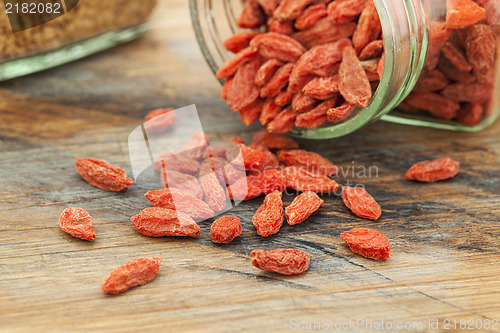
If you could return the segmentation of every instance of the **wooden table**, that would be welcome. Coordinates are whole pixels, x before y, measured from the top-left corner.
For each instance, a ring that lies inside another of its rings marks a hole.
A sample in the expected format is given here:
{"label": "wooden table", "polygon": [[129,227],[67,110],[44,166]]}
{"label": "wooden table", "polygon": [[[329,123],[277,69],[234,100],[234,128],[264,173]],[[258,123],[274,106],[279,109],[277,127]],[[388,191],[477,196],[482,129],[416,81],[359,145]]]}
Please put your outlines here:
{"label": "wooden table", "polygon": [[[500,167],[500,122],[480,133],[468,134],[376,122],[351,135],[334,140],[300,142],[304,148],[320,152],[347,170],[372,167],[372,176],[342,175],[338,181],[363,183],[384,209],[382,217],[377,223],[352,216],[337,196],[325,197],[325,206],[306,223],[291,227],[286,224],[278,234],[265,240],[256,234],[250,220],[262,197],[236,206],[230,213],[242,217],[243,235],[228,246],[213,245],[209,236],[210,220],[201,223],[202,233],[198,239],[146,238],[134,230],[129,218],[148,205],[141,188],[133,187],[121,194],[105,192],[86,184],[76,172],[72,163],[77,156],[99,157],[123,166],[130,173],[127,136],[141,122],[147,111],[157,107],[197,105],[205,129],[213,141],[238,135],[248,140],[259,126],[243,127],[236,113],[231,113],[219,96],[220,86],[204,62],[191,29],[187,4],[182,0],[170,0],[154,29],[139,40],[55,69],[0,84],[0,332],[47,331],[103,331],[108,332],[251,331],[272,332],[287,331],[320,323],[322,328],[343,327],[345,331],[359,332],[406,325],[409,331],[429,331],[429,321],[439,321],[439,331],[455,327],[454,321],[474,319],[474,325],[500,319]],[[117,296],[107,296],[99,289],[106,275],[119,264],[141,256],[162,256],[162,270],[152,283]],[[249,253],[256,248],[271,249],[286,247],[298,248],[311,253],[311,269],[303,276],[287,277],[256,270],[249,262]],[[379,263],[353,254],[339,237],[341,232],[354,227],[374,228],[389,236],[393,253],[389,260]],[[461,162],[461,172],[455,179],[433,184],[405,181],[403,172],[416,161],[447,155]],[[83,207],[93,216],[97,238],[91,243],[74,239],[60,230],[56,222],[62,210],[69,206]],[[294,198],[286,195],[285,204]]]}

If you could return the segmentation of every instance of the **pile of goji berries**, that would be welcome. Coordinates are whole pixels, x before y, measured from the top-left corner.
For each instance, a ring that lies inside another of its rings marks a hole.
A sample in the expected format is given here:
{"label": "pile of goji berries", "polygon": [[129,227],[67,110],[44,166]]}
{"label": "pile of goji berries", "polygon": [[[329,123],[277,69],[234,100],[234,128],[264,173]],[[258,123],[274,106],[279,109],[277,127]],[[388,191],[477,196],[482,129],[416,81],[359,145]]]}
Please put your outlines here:
{"label": "pile of goji berries", "polygon": [[[254,135],[251,145],[247,146],[241,138],[235,138],[209,146],[204,133],[195,133],[181,152],[166,152],[160,155],[153,166],[157,173],[159,182],[164,188],[146,192],[145,197],[155,207],[147,207],[138,214],[131,217],[132,224],[138,232],[149,237],[179,236],[198,237],[202,230],[195,221],[211,218],[224,209],[229,198],[235,200],[246,200],[265,195],[262,205],[255,211],[252,221],[258,235],[265,237],[278,233],[285,218],[290,226],[304,222],[325,203],[317,194],[333,194],[340,188],[337,182],[329,177],[337,174],[339,169],[334,163],[316,153],[300,149],[297,141],[282,135],[269,133],[264,129]],[[124,264],[112,271],[102,286],[103,291],[113,294],[125,291],[132,287],[145,284],[154,279],[161,263],[161,258],[139,258]],[[90,184],[104,190],[118,192],[134,184],[122,168],[96,158],[76,158],[75,165],[78,173]],[[254,250],[250,256],[252,265],[260,269],[288,275],[304,273],[309,267],[310,258],[308,253],[297,249],[277,249],[272,251]],[[341,234],[341,238],[347,243],[353,252],[375,260],[384,260],[390,257],[390,245],[387,237],[372,229],[356,228]],[[436,160],[417,163],[407,171],[406,178],[431,183],[453,177],[458,173],[459,164],[448,158],[441,158]],[[343,186],[342,198],[347,208],[359,217],[376,220],[381,216],[381,207],[364,188]],[[60,228],[72,236],[92,242],[96,237],[91,216],[81,208],[66,208],[59,218]],[[230,243],[242,233],[241,221],[237,216],[224,215],[213,222],[210,230],[212,242],[222,244]],[[160,112],[161,118],[166,115],[167,120],[153,118],[146,123],[152,129],[170,128],[175,122],[174,111]],[[285,209],[282,199],[282,193],[287,189],[300,192]]]}
{"label": "pile of goji berries", "polygon": [[328,122],[339,123],[347,119],[354,111],[356,106],[365,108],[372,96],[372,90],[376,89],[383,66],[381,59],[383,51],[383,43],[381,39],[381,27],[378,14],[372,1],[354,0],[317,1],[313,0],[247,0],[238,21],[239,27],[261,30],[264,25],[266,33],[252,32],[237,33],[224,42],[225,48],[237,54],[217,71],[217,78],[227,78],[221,94],[232,110],[239,111],[243,122],[248,125],[258,120],[272,133],[285,133],[297,126],[312,129],[319,127]]}
{"label": "pile of goji berries", "polygon": [[[226,79],[221,94],[232,110],[239,111],[243,123],[248,125],[258,120],[272,133],[285,133],[296,127],[314,129],[329,123],[334,124],[345,121],[356,111],[356,107],[363,108],[367,106],[381,78],[385,58],[381,27],[377,10],[371,0],[245,0],[238,22],[239,27],[251,31],[236,33],[224,42],[226,49],[234,53],[234,57],[221,66],[217,73],[217,78]],[[454,119],[465,125],[474,125],[490,112],[496,66],[497,35],[494,28],[500,24],[500,15],[493,0],[447,0],[447,12],[446,21],[432,23],[429,50],[424,71],[412,94],[402,103],[400,109],[410,112],[427,112],[436,117],[449,120]]]}
{"label": "pile of goji berries", "polygon": [[445,21],[432,22],[429,40],[429,50],[426,61],[424,71],[413,91],[399,107],[405,111],[412,112],[426,111],[434,116],[448,120],[455,119],[464,125],[475,125],[491,112],[494,84],[496,79],[497,51],[499,40],[500,10],[498,10],[498,2],[490,0],[447,0],[447,13]]}

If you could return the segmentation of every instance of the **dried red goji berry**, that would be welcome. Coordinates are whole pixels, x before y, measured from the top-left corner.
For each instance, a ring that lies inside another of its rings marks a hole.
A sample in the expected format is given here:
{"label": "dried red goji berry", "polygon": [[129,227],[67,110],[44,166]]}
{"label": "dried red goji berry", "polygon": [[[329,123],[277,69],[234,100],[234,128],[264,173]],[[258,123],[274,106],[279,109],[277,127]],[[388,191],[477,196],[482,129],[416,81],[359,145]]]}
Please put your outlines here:
{"label": "dried red goji berry", "polygon": [[255,122],[259,119],[260,115],[264,102],[264,100],[260,98],[257,98],[253,103],[240,109],[239,111],[242,122],[247,126]]}
{"label": "dried red goji berry", "polygon": [[267,126],[267,130],[271,133],[280,134],[287,133],[295,127],[295,121],[298,115],[298,112],[292,110],[291,105],[278,114],[275,119],[270,122]]}
{"label": "dried red goji berry", "polygon": [[474,25],[478,22],[484,20],[486,16],[485,10],[472,0],[447,0],[446,3],[447,14],[446,15],[446,25],[448,29],[459,29]]}
{"label": "dried red goji berry", "polygon": [[354,187],[344,186],[342,192],[342,198],[345,205],[356,215],[360,217],[369,219],[373,220],[377,220],[381,215],[381,207],[375,200],[364,188],[360,187]]}
{"label": "dried red goji berry", "polygon": [[211,227],[210,231],[213,243],[227,244],[233,241],[235,237],[241,236],[242,229],[239,217],[234,216],[226,215],[221,217],[214,221]]}
{"label": "dried red goji berry", "polygon": [[252,104],[259,96],[259,90],[255,82],[255,76],[260,64],[260,60],[257,59],[241,66],[237,71],[229,88],[227,95],[227,105],[233,110],[240,110]]}
{"label": "dried red goji berry", "polygon": [[264,103],[259,118],[260,123],[264,126],[265,126],[276,117],[281,110],[282,108],[275,103],[273,99],[267,99]]}
{"label": "dried red goji berry", "polygon": [[266,18],[265,14],[260,7],[257,0],[247,0],[244,4],[242,12],[239,17],[237,21],[239,28],[245,28],[252,29],[257,28],[266,23]]}
{"label": "dried red goji berry", "polygon": [[296,166],[301,167],[305,169],[314,174],[326,176],[331,176],[336,175],[339,170],[337,166],[327,159],[316,153],[300,149],[293,150],[280,150],[277,152],[277,156],[280,161],[288,166]]}
{"label": "dried red goji berry", "polygon": [[182,149],[183,155],[197,161],[201,160],[208,145],[208,139],[203,131],[194,132],[188,142],[184,145]]}
{"label": "dried red goji berry", "polygon": [[339,79],[338,75],[327,77],[319,77],[312,80],[303,87],[302,93],[313,98],[322,100],[326,100],[336,96],[339,91]]}
{"label": "dried red goji berry", "polygon": [[186,174],[181,173],[173,170],[168,170],[164,169],[161,173],[161,185],[165,188],[175,188],[183,192],[191,195],[201,200],[203,199],[203,191],[199,182],[198,179],[193,176]]}
{"label": "dried red goji berry", "polygon": [[270,79],[260,90],[260,98],[275,97],[288,83],[291,72],[294,65],[292,63],[288,63],[277,69],[273,76]]}
{"label": "dried red goji berry", "polygon": [[261,168],[262,164],[266,158],[266,154],[264,152],[250,148],[250,147],[243,144],[236,145],[236,144],[226,150],[226,159],[237,167],[239,168],[243,168],[246,170],[258,170]]}
{"label": "dried red goji berry", "polygon": [[294,166],[290,166],[285,168],[282,172],[285,178],[286,186],[288,188],[303,192],[308,191],[312,191],[318,193],[333,193],[337,191],[339,187],[336,181],[324,176],[314,174],[301,167]]}
{"label": "dried red goji berry", "polygon": [[336,105],[338,99],[339,98],[335,97],[324,101],[320,104],[314,109],[306,113],[301,114],[297,116],[295,123],[296,127],[303,127],[311,129],[317,128],[325,123],[328,119],[327,112]]}
{"label": "dried red goji berry", "polygon": [[278,6],[281,0],[257,0],[257,1],[265,13],[266,15],[271,16]]}
{"label": "dried red goji berry", "polygon": [[366,60],[379,57],[382,53],[384,49],[384,44],[382,40],[374,40],[366,45],[361,51],[359,55],[359,60]]}
{"label": "dried red goji berry", "polygon": [[155,207],[148,207],[143,210],[137,215],[131,216],[131,222],[137,231],[146,236],[152,237],[175,236],[183,236],[196,237],[201,233],[201,229],[189,215],[171,209]]}
{"label": "dried red goji berry", "polygon": [[251,39],[252,39],[260,33],[254,32],[241,32],[235,34],[228,38],[224,41],[224,47],[228,50],[234,53],[237,53],[246,48],[249,46]]}
{"label": "dried red goji berry", "polygon": [[[209,164],[211,169],[213,162],[213,167],[215,170],[218,179],[221,184],[228,184],[226,185],[232,184],[238,180],[238,179],[246,177],[246,172],[237,168],[231,163],[229,163],[226,159],[218,157],[213,157],[211,161],[209,159],[205,160],[202,164],[202,170],[204,165],[205,164]],[[199,174],[202,175],[202,173]]]}
{"label": "dried red goji berry", "polygon": [[352,113],[355,109],[356,108],[355,106],[348,103],[343,103],[343,104],[337,107],[332,108],[327,111],[327,116],[329,121],[334,124],[339,123],[347,119]]}
{"label": "dried red goji berry", "polygon": [[482,117],[484,113],[484,109],[481,105],[477,104],[467,104],[461,108],[458,112],[457,118],[460,123],[464,125],[469,125],[469,126],[477,124],[482,118]]}
{"label": "dried red goji berry", "polygon": [[448,179],[453,177],[457,175],[459,171],[460,165],[459,163],[449,158],[439,158],[435,160],[428,160],[420,162],[415,164],[407,171],[405,175],[407,179],[420,181],[425,182],[433,182]]}
{"label": "dried red goji berry", "polygon": [[295,198],[289,206],[285,208],[285,213],[287,221],[289,225],[294,225],[302,222],[307,219],[310,215],[316,211],[323,205],[324,201],[314,192],[310,191],[306,191]]}
{"label": "dried red goji berry", "polygon": [[344,24],[355,19],[358,15],[359,16],[366,4],[367,0],[335,0],[330,3],[327,8],[328,17],[330,21],[336,24]]}
{"label": "dried red goji berry", "polygon": [[327,16],[327,13],[325,4],[316,4],[318,5],[313,5],[306,8],[297,18],[294,25],[296,29],[302,30],[306,29],[312,26],[319,21],[323,17]]}
{"label": "dried red goji berry", "polygon": [[438,64],[438,66],[439,70],[443,72],[449,80],[454,80],[460,82],[471,83],[476,81],[476,79],[472,73],[470,72],[462,72],[457,70],[448,60],[444,58],[440,58]]}
{"label": "dried red goji berry", "polygon": [[313,2],[313,0],[281,0],[280,4],[276,9],[273,14],[276,19],[283,20],[295,20],[303,11],[307,6]]}
{"label": "dried red goji berry", "polygon": [[298,41],[286,35],[272,32],[261,34],[252,39],[250,46],[259,50],[259,52],[264,58],[271,59],[275,59],[287,62],[294,62],[307,50]]}
{"label": "dried red goji berry", "polygon": [[228,187],[229,197],[234,200],[248,200],[257,197],[261,195],[270,193],[277,190],[283,192],[286,186],[285,178],[279,170],[273,169],[266,169],[261,171],[256,172],[238,180],[233,184]]}
{"label": "dried red goji berry", "polygon": [[282,225],[284,217],[282,197],[282,191],[274,191],[266,196],[263,203],[257,210],[252,218],[252,222],[256,229],[258,234],[263,237],[267,237],[277,233]]}
{"label": "dried red goji berry", "polygon": [[353,34],[352,39],[353,44],[357,54],[358,54],[371,42],[377,39],[381,32],[381,26],[378,13],[372,0],[368,0],[365,4],[363,9],[359,17],[358,23],[356,29]]}
{"label": "dried red goji berry", "polygon": [[310,111],[315,108],[317,102],[318,101],[313,98],[305,95],[300,92],[297,92],[292,99],[292,108],[294,111],[301,112],[306,112]]}
{"label": "dried red goji berry", "polygon": [[87,212],[81,208],[66,208],[62,213],[59,219],[59,225],[62,230],[74,237],[90,241],[94,240],[96,236],[93,228],[93,224],[91,216]]}
{"label": "dried red goji berry", "polygon": [[493,86],[489,84],[485,83],[467,83],[460,82],[448,85],[445,89],[441,91],[441,95],[455,101],[460,102],[468,102],[480,104],[485,102],[491,98],[493,90]]}
{"label": "dried red goji berry", "polygon": [[215,172],[211,172],[213,173],[206,174],[199,177],[199,182],[203,190],[204,194],[204,200],[209,206],[213,210],[217,212],[223,210],[226,205],[226,196],[224,188],[220,184]]}
{"label": "dried red goji berry", "polygon": [[496,36],[493,30],[490,26],[483,24],[477,24],[467,29],[466,47],[466,54],[468,62],[470,63],[473,69],[473,74],[480,82],[493,83],[494,76],[496,72],[494,69],[496,63],[497,41]]}
{"label": "dried red goji berry", "polygon": [[150,112],[146,115],[144,127],[147,134],[157,133],[161,133],[172,127],[175,122],[176,122],[177,116],[175,112],[171,112],[175,109],[171,108],[165,109],[157,109]]}
{"label": "dried red goji berry", "polygon": [[189,155],[182,152],[178,153],[170,152],[165,152],[156,159],[154,163],[154,168],[160,173],[163,168],[165,169],[177,171],[183,173],[198,174],[200,169],[200,163],[186,155]]}
{"label": "dried red goji berry", "polygon": [[291,149],[298,148],[299,144],[293,139],[283,135],[269,133],[264,129],[255,133],[252,139],[252,143],[261,145],[269,149]]}
{"label": "dried red goji berry", "polygon": [[271,169],[275,169],[279,167],[279,161],[276,156],[276,155],[271,152],[268,148],[262,145],[258,144],[252,144],[250,147],[264,152],[266,155],[266,159],[262,164],[262,168],[261,166],[260,170]]}
{"label": "dried red goji berry", "polygon": [[445,74],[438,69],[436,69],[427,72],[421,76],[415,86],[413,91],[419,92],[438,91],[443,89],[450,84]]}
{"label": "dried red goji berry", "polygon": [[363,107],[367,106],[372,96],[372,90],[368,78],[364,69],[356,55],[355,50],[351,47],[345,47],[343,51],[343,56],[339,71],[339,91],[346,101],[353,105]]}
{"label": "dried red goji berry", "polygon": [[460,107],[459,103],[441,95],[436,93],[428,92],[412,92],[404,101],[409,105],[418,109],[427,111],[433,115],[437,117],[449,120],[450,119],[455,118]]}
{"label": "dried red goji berry", "polygon": [[451,41],[446,42],[441,51],[444,58],[448,59],[453,66],[458,70],[464,72],[468,72],[472,70],[472,66],[468,62],[464,55]]}
{"label": "dried red goji berry", "polygon": [[256,250],[252,251],[250,257],[252,265],[262,270],[274,272],[286,275],[294,275],[301,274],[308,270],[310,261],[309,253],[296,249],[277,249],[272,251]]}
{"label": "dried red goji berry", "polygon": [[255,83],[259,86],[264,86],[270,79],[278,68],[284,64],[280,61],[275,59],[270,59],[262,64],[260,68],[258,70],[255,77]]}
{"label": "dried red goji berry", "polygon": [[227,100],[227,94],[229,90],[232,83],[233,77],[234,76],[229,76],[225,81],[223,86],[221,90],[221,98],[225,100]]}
{"label": "dried red goji berry", "polygon": [[154,207],[167,208],[173,210],[175,210],[188,215],[194,219],[206,219],[215,215],[214,211],[203,201],[191,195],[174,188],[169,189],[162,189],[149,191],[144,194],[147,199]]}
{"label": "dried red goji berry", "polygon": [[217,78],[222,79],[234,75],[241,66],[255,58],[259,51],[252,47],[247,47],[239,52],[232,58],[222,65],[219,69],[216,74]]}
{"label": "dried red goji berry", "polygon": [[126,172],[121,168],[106,161],[95,158],[77,158],[75,161],[75,166],[77,171],[82,177],[85,180],[91,185],[107,191],[120,192],[133,185],[133,180],[126,176]]}
{"label": "dried red goji berry", "polygon": [[133,287],[143,285],[153,280],[159,270],[162,259],[155,257],[151,257],[147,258],[136,259],[121,265],[113,270],[106,279],[102,286],[102,290],[106,293],[111,294],[116,294],[121,293]]}
{"label": "dried red goji berry", "polygon": [[354,228],[341,234],[341,238],[345,241],[353,252],[367,258],[381,261],[389,258],[391,250],[389,241],[385,235],[372,229],[362,228]]}
{"label": "dried red goji berry", "polygon": [[282,91],[275,97],[274,101],[276,105],[281,106],[285,106],[290,103],[290,102],[292,98],[295,93],[289,86],[287,89],[288,90]]}
{"label": "dried red goji berry", "polygon": [[313,25],[309,28],[295,33],[291,35],[294,38],[307,48],[309,49],[315,46],[335,42],[351,36],[355,30],[357,26],[355,22],[350,22],[343,24],[334,24],[326,17],[321,19],[320,19]]}
{"label": "dried red goji berry", "polygon": [[289,35],[296,31],[295,30],[293,25],[293,21],[282,21],[273,17],[270,17],[267,22],[267,25],[270,33],[271,32],[287,35]]}

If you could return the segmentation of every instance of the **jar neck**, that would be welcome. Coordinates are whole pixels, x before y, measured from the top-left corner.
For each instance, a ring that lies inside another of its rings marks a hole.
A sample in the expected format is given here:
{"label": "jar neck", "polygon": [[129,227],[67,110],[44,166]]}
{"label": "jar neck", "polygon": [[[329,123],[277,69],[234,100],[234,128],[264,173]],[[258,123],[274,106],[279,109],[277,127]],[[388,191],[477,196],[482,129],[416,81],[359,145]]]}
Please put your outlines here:
{"label": "jar neck", "polygon": [[370,104],[365,108],[359,111],[355,116],[343,123],[334,126],[312,130],[297,130],[291,135],[311,139],[321,139],[327,136],[331,138],[338,137],[351,133],[372,121],[385,115],[403,101],[406,96],[410,93],[419,77],[423,67],[427,50],[428,40],[427,29],[428,25],[426,12],[430,5],[429,1],[437,0],[405,0],[401,1],[387,0],[373,0],[380,18],[384,40],[385,58],[383,73],[378,87],[374,94]]}

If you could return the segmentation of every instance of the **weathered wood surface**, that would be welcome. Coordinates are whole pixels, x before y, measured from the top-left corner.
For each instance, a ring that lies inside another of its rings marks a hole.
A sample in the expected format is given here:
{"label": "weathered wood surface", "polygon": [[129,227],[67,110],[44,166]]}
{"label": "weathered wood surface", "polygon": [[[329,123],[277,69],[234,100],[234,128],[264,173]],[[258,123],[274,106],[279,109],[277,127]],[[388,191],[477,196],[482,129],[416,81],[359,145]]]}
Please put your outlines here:
{"label": "weathered wood surface", "polygon": [[[242,217],[243,235],[230,245],[220,246],[212,244],[209,233],[210,221],[202,222],[202,235],[197,239],[148,238],[136,233],[129,218],[147,205],[142,189],[133,187],[121,195],[103,192],[86,184],[73,169],[75,156],[96,156],[124,166],[130,172],[126,136],[139,124],[147,111],[157,107],[197,104],[205,128],[212,139],[224,139],[239,135],[248,140],[258,127],[245,128],[218,96],[220,87],[203,61],[190,27],[187,4],[180,0],[171,0],[153,31],[138,40],[66,66],[0,84],[0,332],[47,331],[89,331],[122,332],[153,331],[252,331],[275,332],[292,330],[295,322],[321,322],[326,325],[359,320],[390,323],[410,322],[417,326],[406,331],[429,331],[428,320],[439,319],[439,331],[445,331],[443,321],[465,319],[500,320],[500,212],[499,123],[478,134],[457,133],[377,122],[347,137],[319,142],[302,142],[304,147],[322,153],[343,167],[375,167],[371,177],[341,176],[340,182],[362,182],[383,207],[383,217],[376,222],[356,218],[345,208],[339,197],[325,197],[325,206],[307,222],[293,227],[286,226],[275,236],[264,239],[257,236],[251,222],[251,216],[263,199],[258,198],[237,206],[230,213]],[[117,296],[106,296],[99,286],[112,268],[133,258],[155,255],[164,259],[160,273],[152,283]],[[250,265],[249,254],[255,248],[271,249],[293,246],[311,253],[311,269],[303,276],[287,277],[259,271]],[[393,254],[389,261],[376,262],[354,255],[340,239],[338,234],[353,227],[372,227],[384,233],[391,239]],[[462,171],[455,179],[434,184],[421,184],[404,180],[403,173],[413,162],[447,155],[462,162]],[[69,206],[83,207],[94,217],[97,239],[92,243],[74,239],[58,229],[57,220],[62,210]],[[349,331],[371,331],[365,324]],[[294,197],[285,197],[286,205]]]}

